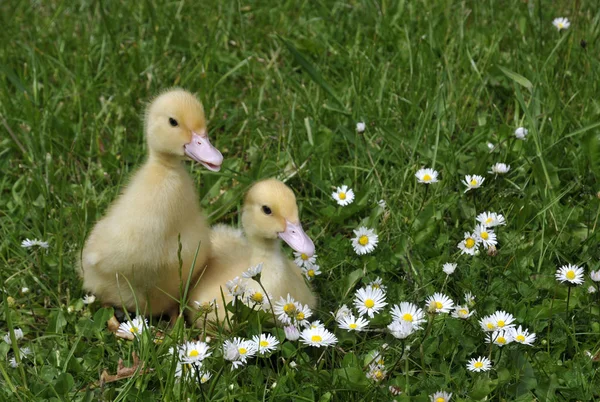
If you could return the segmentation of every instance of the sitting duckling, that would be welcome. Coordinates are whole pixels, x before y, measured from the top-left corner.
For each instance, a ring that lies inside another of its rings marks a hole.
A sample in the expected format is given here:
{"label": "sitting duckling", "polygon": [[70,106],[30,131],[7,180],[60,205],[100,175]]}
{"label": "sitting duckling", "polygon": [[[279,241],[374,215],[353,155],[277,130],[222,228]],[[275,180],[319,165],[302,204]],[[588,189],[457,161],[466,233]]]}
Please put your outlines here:
{"label": "sitting duckling", "polygon": [[[80,266],[84,289],[95,294],[104,304],[120,307],[143,314],[169,314],[173,320],[180,297],[180,289],[184,288],[198,248],[194,269],[194,277],[198,276],[204,267],[210,253],[210,233],[206,220],[201,211],[194,183],[181,161],[186,157],[202,164],[211,171],[219,171],[223,158],[221,153],[209,142],[203,105],[190,93],[179,88],[162,93],[150,103],[145,113],[145,129],[149,155],[147,160],[133,176],[121,195],[114,201],[103,218],[96,223],[83,248]],[[181,244],[181,274],[178,256],[178,237]]]}
{"label": "sitting duckling", "polygon": [[[215,226],[211,234],[212,251],[206,269],[195,288],[190,293],[188,319],[192,322],[200,305],[216,300],[218,321],[225,321],[225,312],[221,292],[222,287],[226,304],[232,300],[225,287],[226,282],[242,275],[249,268],[262,263],[261,283],[270,296],[272,302],[278,301],[280,297],[286,298],[289,293],[296,300],[312,308],[316,307],[317,299],[305,281],[299,267],[282,253],[280,246],[280,238],[294,250],[310,257],[314,254],[314,245],[311,239],[305,234],[299,221],[296,199],[292,190],[283,183],[274,179],[267,179],[254,184],[246,195],[242,213],[242,224],[245,235],[240,230],[222,225]],[[257,291],[262,291],[259,284],[251,279],[239,278],[249,287]],[[216,319],[213,311],[208,317],[211,321]]]}

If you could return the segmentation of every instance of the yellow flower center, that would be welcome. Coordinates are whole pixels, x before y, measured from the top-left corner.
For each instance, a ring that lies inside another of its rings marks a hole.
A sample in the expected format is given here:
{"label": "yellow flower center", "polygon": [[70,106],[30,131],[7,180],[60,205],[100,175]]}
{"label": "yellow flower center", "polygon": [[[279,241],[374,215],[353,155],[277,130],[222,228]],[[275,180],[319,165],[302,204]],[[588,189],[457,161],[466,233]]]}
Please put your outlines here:
{"label": "yellow flower center", "polygon": [[288,314],[294,313],[296,311],[296,307],[295,307],[294,303],[287,303],[283,308],[284,312]]}
{"label": "yellow flower center", "polygon": [[299,320],[303,320],[305,318],[305,314],[303,312],[299,312],[296,316],[296,319]]}
{"label": "yellow flower center", "polygon": [[378,380],[384,379],[383,378],[384,376],[382,371],[381,370],[377,370],[374,374],[374,377]]}
{"label": "yellow flower center", "polygon": [[459,311],[459,315],[464,316],[468,315],[468,311],[466,309],[462,309],[460,310]]}
{"label": "yellow flower center", "polygon": [[402,318],[405,321],[412,322],[413,320],[413,316],[409,313],[407,313],[403,315]]}
{"label": "yellow flower center", "polygon": [[262,302],[264,298],[262,294],[263,293],[257,292],[253,294],[252,299],[254,301],[260,303]]}
{"label": "yellow flower center", "polygon": [[445,398],[441,397],[439,397],[434,401],[437,402],[446,402]]}
{"label": "yellow flower center", "polygon": [[505,321],[501,320],[497,321],[497,325],[500,329],[501,328],[505,326]]}
{"label": "yellow flower center", "polygon": [[562,23],[558,23],[558,27],[559,29],[563,29],[564,28],[564,24]]}
{"label": "yellow flower center", "polygon": [[188,356],[191,357],[195,357],[199,355],[199,352],[197,350],[193,350],[189,352]]}
{"label": "yellow flower center", "polygon": [[487,240],[488,240],[489,236],[490,235],[486,232],[481,232],[480,235],[482,239]]}
{"label": "yellow flower center", "polygon": [[238,349],[239,354],[241,355],[245,355],[247,353],[247,349],[242,347]]}
{"label": "yellow flower center", "polygon": [[525,336],[524,336],[521,334],[520,334],[516,336],[516,340],[519,342],[524,342],[525,340]]}
{"label": "yellow flower center", "polygon": [[366,235],[362,235],[359,239],[359,244],[363,246],[367,245],[369,242],[369,240],[367,236]]}
{"label": "yellow flower center", "polygon": [[474,365],[475,368],[481,368],[483,367],[483,363],[478,361],[478,363],[477,361]]}
{"label": "yellow flower center", "polygon": [[346,193],[342,192],[341,191],[338,195],[340,199],[341,200],[345,200],[346,198]]}
{"label": "yellow flower center", "polygon": [[202,384],[206,383],[209,379],[207,376],[202,376],[201,378],[201,382]]}
{"label": "yellow flower center", "polygon": [[354,329],[358,328],[357,327],[357,324],[355,323],[351,323],[350,325],[349,323],[349,328]]}
{"label": "yellow flower center", "polygon": [[133,325],[130,329],[131,334],[132,333],[136,333],[138,332],[138,328],[134,326]]}
{"label": "yellow flower center", "polygon": [[438,311],[439,310],[443,308],[443,304],[441,302],[437,301],[435,301],[435,307]]}
{"label": "yellow flower center", "polygon": [[265,340],[261,340],[260,342],[260,346],[262,347],[266,347],[269,346],[269,342]]}
{"label": "yellow flower center", "polygon": [[490,330],[495,328],[494,324],[492,323],[487,323],[486,325],[489,330],[490,328]]}
{"label": "yellow flower center", "polygon": [[312,269],[311,269],[307,271],[307,275],[310,277],[314,277],[315,275],[315,271]]}
{"label": "yellow flower center", "polygon": [[478,182],[477,181],[476,179],[472,179],[470,182],[471,186],[476,186]]}
{"label": "yellow flower center", "polygon": [[571,280],[575,279],[576,275],[574,271],[573,270],[569,270],[566,274],[566,278],[570,280]]}
{"label": "yellow flower center", "polygon": [[490,223],[492,223],[493,219],[492,217],[488,217],[485,222],[488,226]]}
{"label": "yellow flower center", "polygon": [[500,344],[504,344],[506,343],[506,339],[504,337],[500,336],[499,336],[496,341],[498,341],[496,342]]}
{"label": "yellow flower center", "polygon": [[305,261],[309,259],[309,258],[305,253],[301,253],[300,258],[301,256],[301,259]]}
{"label": "yellow flower center", "polygon": [[312,341],[315,342],[320,342],[322,341],[322,337],[318,335],[313,335],[311,338]]}
{"label": "yellow flower center", "polygon": [[465,241],[465,246],[470,249],[474,247],[476,242],[475,241],[474,239],[469,237]]}
{"label": "yellow flower center", "polygon": [[429,174],[425,174],[422,179],[423,181],[427,182],[432,180],[432,178]]}
{"label": "yellow flower center", "polygon": [[369,308],[373,308],[375,304],[373,300],[371,299],[366,299],[364,303],[365,307]]}

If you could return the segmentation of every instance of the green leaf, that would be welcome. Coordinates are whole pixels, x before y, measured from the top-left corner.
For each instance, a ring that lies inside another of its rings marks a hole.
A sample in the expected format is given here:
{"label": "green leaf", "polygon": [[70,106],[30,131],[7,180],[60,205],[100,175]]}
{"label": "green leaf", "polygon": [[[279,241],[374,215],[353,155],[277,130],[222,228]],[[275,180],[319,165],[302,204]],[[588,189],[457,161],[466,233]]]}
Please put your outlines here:
{"label": "green leaf", "polygon": [[517,73],[500,66],[497,67],[508,77],[517,83],[521,85],[530,90],[532,90],[533,86],[533,85],[528,79],[521,75]]}
{"label": "green leaf", "polygon": [[480,400],[484,398],[490,394],[497,386],[499,380],[492,380],[488,378],[478,377],[473,385],[471,392],[469,393],[470,397],[476,400]]}
{"label": "green leaf", "polygon": [[54,387],[58,394],[65,395],[73,388],[74,384],[74,380],[71,374],[67,373],[63,373],[58,376],[58,377],[56,381],[55,387]]}
{"label": "green leaf", "polygon": [[361,269],[357,269],[349,274],[346,279],[346,290],[344,294],[344,299],[348,294],[355,286],[358,281],[362,278],[363,274],[363,270]]}

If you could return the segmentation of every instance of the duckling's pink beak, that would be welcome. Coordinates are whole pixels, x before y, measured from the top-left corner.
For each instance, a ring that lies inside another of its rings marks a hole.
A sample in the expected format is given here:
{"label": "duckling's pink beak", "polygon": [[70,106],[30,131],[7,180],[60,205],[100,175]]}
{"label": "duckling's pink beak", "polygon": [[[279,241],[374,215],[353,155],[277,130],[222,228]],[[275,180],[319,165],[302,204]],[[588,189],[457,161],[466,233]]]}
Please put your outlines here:
{"label": "duckling's pink beak", "polygon": [[302,253],[310,257],[314,254],[315,248],[314,244],[310,238],[306,234],[299,223],[297,224],[292,223],[286,219],[286,227],[284,231],[277,234],[279,237],[288,244],[291,248],[297,252]]}
{"label": "duckling's pink beak", "polygon": [[219,171],[223,160],[223,157],[219,150],[214,147],[210,142],[207,135],[203,132],[203,135],[199,135],[192,131],[192,141],[189,143],[184,145],[184,151],[187,156],[203,165],[211,171]]}

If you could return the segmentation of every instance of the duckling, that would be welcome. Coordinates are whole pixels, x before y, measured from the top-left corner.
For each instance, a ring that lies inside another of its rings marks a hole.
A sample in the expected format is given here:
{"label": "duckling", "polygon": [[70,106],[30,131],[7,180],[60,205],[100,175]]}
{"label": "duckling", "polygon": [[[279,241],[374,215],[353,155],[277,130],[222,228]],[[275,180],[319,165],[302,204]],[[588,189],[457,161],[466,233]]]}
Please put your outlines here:
{"label": "duckling", "polygon": [[[242,211],[242,221],[243,231],[222,225],[214,226],[211,235],[212,251],[206,269],[196,287],[190,291],[188,318],[192,322],[200,305],[216,300],[217,306],[217,318],[212,312],[208,319],[224,321],[225,313],[221,293],[222,287],[226,303],[232,300],[225,287],[226,282],[236,277],[241,277],[242,273],[251,267],[262,263],[261,283],[270,295],[272,303],[289,294],[298,301],[314,309],[318,300],[305,281],[299,268],[282,253],[279,240],[284,241],[294,250],[310,257],[314,254],[315,247],[312,241],[306,234],[300,224],[295,196],[291,189],[279,180],[267,179],[254,184],[247,193]],[[246,285],[256,291],[261,291],[260,285],[252,279],[243,279]]]}
{"label": "duckling", "polygon": [[[181,89],[173,89],[159,95],[148,105],[145,115],[145,131],[148,148],[148,159],[134,175],[127,186],[109,208],[105,216],[97,222],[84,245],[79,263],[84,289],[95,294],[104,304],[120,307],[143,314],[170,314],[172,319],[177,310],[181,287],[185,288],[196,253],[193,278],[204,268],[210,252],[210,230],[200,208],[194,183],[181,161],[186,157],[198,162],[211,171],[219,171],[223,158],[221,154],[209,141],[203,106],[193,94]],[[178,256],[179,240],[181,244],[181,273]]]}

